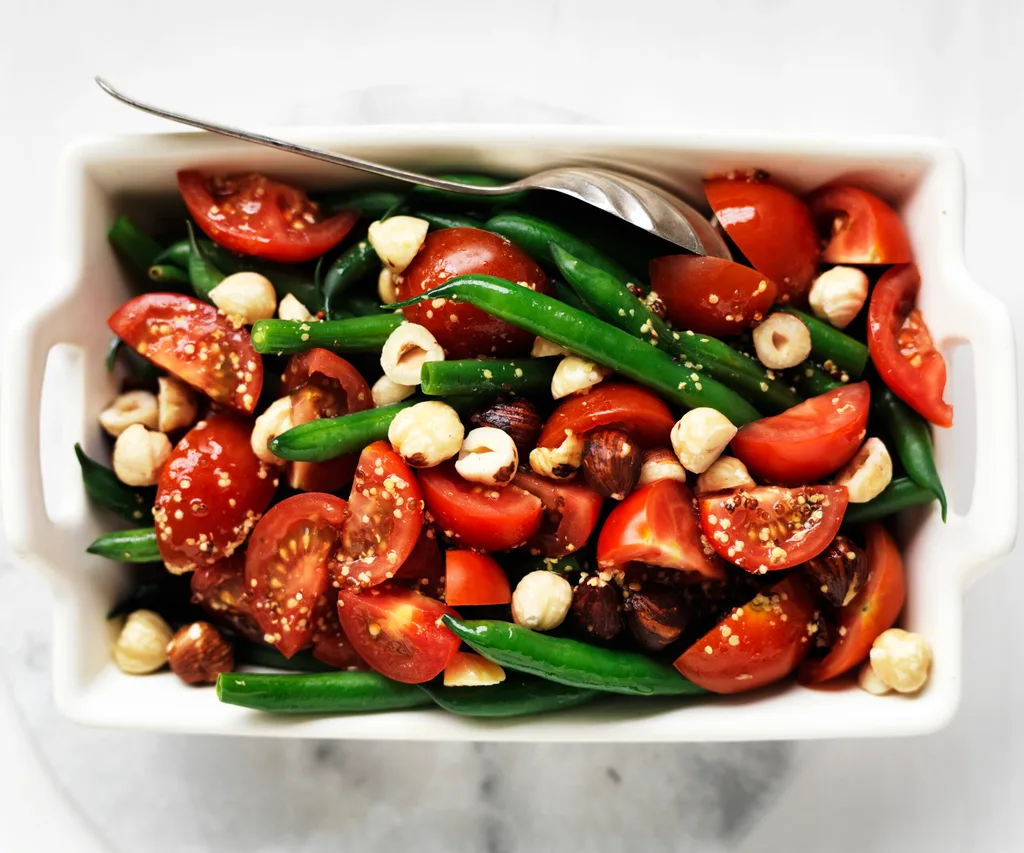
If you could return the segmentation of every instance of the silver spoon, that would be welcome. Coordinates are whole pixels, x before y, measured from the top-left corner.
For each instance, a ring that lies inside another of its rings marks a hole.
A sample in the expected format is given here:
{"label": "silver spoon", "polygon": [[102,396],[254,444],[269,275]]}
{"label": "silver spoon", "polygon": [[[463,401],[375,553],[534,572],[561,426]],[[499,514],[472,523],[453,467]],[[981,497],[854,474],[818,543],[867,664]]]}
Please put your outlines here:
{"label": "silver spoon", "polygon": [[375,163],[358,158],[334,153],[187,116],[129,98],[98,75],[95,81],[107,94],[136,109],[186,125],[284,151],[406,182],[467,195],[496,196],[531,189],[545,189],[560,192],[585,202],[694,253],[729,259],[730,254],[723,241],[699,212],[672,194],[644,180],[611,169],[573,166],[550,169],[505,185],[497,186],[474,186]]}

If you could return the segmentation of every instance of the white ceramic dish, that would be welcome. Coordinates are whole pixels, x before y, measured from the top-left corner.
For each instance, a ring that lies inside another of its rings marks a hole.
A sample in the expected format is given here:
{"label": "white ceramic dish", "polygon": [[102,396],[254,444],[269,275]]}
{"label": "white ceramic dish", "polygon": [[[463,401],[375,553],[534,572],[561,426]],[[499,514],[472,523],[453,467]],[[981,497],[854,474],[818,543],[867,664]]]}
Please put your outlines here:
{"label": "white ceramic dish", "polygon": [[122,675],[109,658],[114,631],[103,615],[127,583],[133,569],[88,556],[83,548],[111,522],[87,504],[72,451],[76,439],[94,454],[102,451],[95,416],[116,390],[102,363],[109,336],[104,319],[126,296],[126,283],[104,236],[115,215],[128,211],[144,221],[181,215],[174,175],[182,167],[265,171],[315,188],[362,181],[358,174],[204,134],[173,134],[88,141],[73,147],[62,160],[52,276],[42,282],[35,312],[13,325],[5,369],[2,449],[4,514],[11,547],[46,572],[56,598],[53,671],[55,700],[68,717],[85,724],[178,732],[370,739],[379,738],[547,741],[707,741],[909,735],[937,730],[953,717],[960,695],[962,596],[968,583],[1013,545],[1017,516],[1017,431],[1012,328],[1005,307],[971,280],[963,260],[963,170],[956,152],[941,143],[916,139],[842,139],[714,135],[583,127],[424,126],[281,132],[288,138],[422,170],[479,169],[514,175],[569,161],[589,160],[649,172],[698,200],[701,175],[732,168],[761,167],[799,191],[841,178],[877,191],[900,208],[925,282],[920,301],[935,340],[948,357],[958,344],[970,344],[974,364],[952,370],[949,392],[959,405],[955,427],[936,436],[936,460],[953,498],[949,523],[943,526],[935,506],[909,515],[902,527],[910,593],[903,624],[931,640],[935,662],[929,686],[916,698],[870,696],[851,685],[815,691],[793,685],[733,699],[711,697],[692,703],[618,701],[556,715],[499,722],[463,719],[435,710],[315,719],[281,719],[219,704],[211,690],[186,688],[171,673],[141,678]]}

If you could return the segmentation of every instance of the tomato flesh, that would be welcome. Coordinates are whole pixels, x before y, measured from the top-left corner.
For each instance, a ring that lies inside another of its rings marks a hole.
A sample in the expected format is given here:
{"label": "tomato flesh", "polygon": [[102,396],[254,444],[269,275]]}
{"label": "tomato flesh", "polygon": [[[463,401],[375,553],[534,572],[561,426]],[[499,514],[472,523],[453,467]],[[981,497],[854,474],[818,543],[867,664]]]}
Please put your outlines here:
{"label": "tomato flesh", "polygon": [[493,558],[488,555],[466,550],[448,550],[445,555],[446,575],[446,601],[451,606],[470,606],[508,604],[511,600],[511,591],[508,579],[503,569]]}
{"label": "tomato flesh", "polygon": [[754,488],[704,494],[698,498],[702,531],[715,551],[726,560],[752,573],[760,573],[787,568],[809,560],[827,547],[838,531],[848,503],[848,493],[845,486],[807,486],[796,488],[763,486]]}
{"label": "tomato flesh", "polygon": [[325,664],[343,670],[364,670],[369,668],[365,662],[348,639],[340,623],[337,602],[338,598],[337,591],[329,585],[325,592],[317,602],[313,615],[314,621],[314,628],[311,638],[313,657]]}
{"label": "tomato flesh", "polygon": [[147,293],[125,302],[108,318],[108,325],[118,337],[150,361],[218,402],[248,414],[253,413],[263,385],[262,357],[253,348],[248,330],[243,327],[237,328],[216,307],[189,296],[169,293]]}
{"label": "tomato flesh", "polygon": [[907,233],[896,211],[874,194],[856,187],[841,185],[824,188],[815,193],[810,200],[810,209],[819,226],[819,230],[829,235],[821,258],[828,264],[899,264],[912,262],[912,251]]}
{"label": "tomato flesh", "polygon": [[547,557],[565,556],[581,549],[587,542],[596,526],[603,503],[603,497],[584,482],[572,481],[558,481],[537,475],[521,468],[513,480],[513,485],[523,489],[540,499],[544,509],[542,521],[538,531],[526,543],[531,553]]}
{"label": "tomato flesh", "polygon": [[263,642],[263,633],[253,615],[249,596],[245,586],[245,564],[244,555],[237,551],[232,555],[210,565],[199,566],[191,575],[192,602],[200,605],[211,614],[215,621],[226,625],[239,635],[255,642]]}
{"label": "tomato flesh", "polygon": [[870,389],[865,381],[834,390],[806,401],[778,415],[761,419],[740,428],[731,443],[732,453],[741,460],[757,480],[785,485],[797,485],[816,482],[835,472],[853,458],[865,438],[870,406]]}
{"label": "tomato flesh", "polygon": [[445,559],[437,543],[435,531],[425,524],[414,549],[395,573],[394,585],[405,586],[433,598],[444,599],[446,578]]}
{"label": "tomato flesh", "polygon": [[620,426],[643,448],[668,445],[670,433],[675,421],[671,411],[658,395],[641,386],[619,382],[607,382],[599,385],[586,394],[572,397],[559,404],[545,424],[537,442],[537,447],[554,448],[560,446],[570,432],[581,437],[597,427]]}

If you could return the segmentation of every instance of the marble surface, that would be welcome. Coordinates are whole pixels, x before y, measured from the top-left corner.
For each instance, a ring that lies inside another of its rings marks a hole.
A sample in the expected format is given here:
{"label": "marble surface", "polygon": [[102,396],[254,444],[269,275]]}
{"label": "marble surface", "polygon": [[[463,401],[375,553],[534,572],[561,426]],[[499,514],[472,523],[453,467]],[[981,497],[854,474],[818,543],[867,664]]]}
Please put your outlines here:
{"label": "marble surface", "polygon": [[[249,124],[437,120],[582,120],[686,127],[920,133],[945,137],[962,150],[968,173],[968,262],[972,272],[1024,320],[1018,263],[1007,250],[1018,242],[1024,177],[1018,165],[1024,118],[1018,87],[1023,75],[1024,6],[1018,0],[862,2],[855,7],[808,2],[630,3],[521,1],[513,6],[477,3],[307,2],[298,17],[275,3],[177,2],[173,16],[144,4],[5,1],[0,8],[0,153],[7,164],[0,241],[5,247],[4,304],[9,308],[45,284],[46,226],[56,156],[79,134],[162,129],[156,121],[106,102],[89,81],[98,72],[149,98]],[[0,816],[2,850],[309,851],[345,845],[346,849],[467,851],[673,849],[946,851],[1004,851],[1024,847],[1017,811],[1022,795],[1024,670],[1013,603],[1024,594],[1019,552],[977,584],[966,600],[965,700],[958,718],[945,733],[912,740],[670,747],[598,745],[557,747],[245,741],[83,730],[59,718],[48,684],[49,595],[43,581],[0,550],[0,605],[5,629],[0,651]]]}

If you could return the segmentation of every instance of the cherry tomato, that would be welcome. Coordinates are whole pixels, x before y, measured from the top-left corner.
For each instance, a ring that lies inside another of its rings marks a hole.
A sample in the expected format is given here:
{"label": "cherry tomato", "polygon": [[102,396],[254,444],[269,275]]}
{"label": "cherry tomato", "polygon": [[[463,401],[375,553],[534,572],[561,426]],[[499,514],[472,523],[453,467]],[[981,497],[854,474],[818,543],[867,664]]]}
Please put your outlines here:
{"label": "cherry tomato", "polygon": [[728,260],[690,255],[675,255],[652,259],[649,269],[652,288],[664,302],[669,318],[677,328],[715,336],[739,334],[762,320],[776,300],[778,293],[777,285],[761,272]]}
{"label": "cherry tomato", "polygon": [[228,557],[243,543],[272,500],[278,481],[274,471],[255,456],[250,445],[251,425],[224,415],[201,421],[180,440],[161,472],[154,509],[154,517],[161,557],[170,571],[180,574]]}
{"label": "cherry tomato", "polygon": [[147,359],[208,396],[213,400],[249,414],[253,412],[262,389],[263,371],[261,356],[253,349],[248,329],[236,327],[213,306],[189,296],[167,293],[148,293],[132,299],[120,306],[108,319],[108,325],[118,337]]}
{"label": "cherry tomato", "polygon": [[518,485],[510,485],[500,489],[466,481],[457,474],[452,463],[446,463],[432,468],[420,469],[419,474],[427,508],[441,531],[464,547],[490,551],[501,551],[521,546],[537,533],[543,517],[542,501]]}
{"label": "cherry tomato", "polygon": [[513,485],[521,488],[536,496],[543,503],[544,511],[543,521],[537,533],[528,540],[527,545],[531,553],[547,557],[560,557],[577,551],[585,545],[597,523],[603,503],[602,496],[583,482],[558,481],[537,475],[521,468],[513,480]]}
{"label": "cherry tomato", "polygon": [[327,568],[328,559],[338,540],[340,528],[345,516],[346,501],[325,493],[308,493],[288,498],[274,506],[257,525],[246,552],[245,579],[252,603],[252,610],[268,642],[272,642],[287,658],[310,643],[318,625],[314,614],[318,601],[328,589],[330,581]]}
{"label": "cherry tomato", "polygon": [[735,608],[675,661],[675,666],[687,679],[714,693],[726,694],[744,692],[762,687],[782,679],[795,669],[807,653],[815,605],[813,598],[798,578],[789,576],[763,593],[758,593],[749,603]]}
{"label": "cherry tomato", "polygon": [[346,210],[323,220],[318,207],[303,191],[254,173],[204,178],[198,171],[189,170],[178,172],[179,189],[192,217],[215,243],[236,252],[288,263],[297,263],[319,257],[341,242],[359,218],[358,211]]}
{"label": "cherry tomato", "polygon": [[696,572],[708,578],[722,579],[725,574],[723,565],[701,532],[692,492],[685,484],[675,480],[663,479],[638,488],[612,511],[602,527],[597,545],[597,557],[599,568],[621,568],[632,561],[667,568]]}
{"label": "cherry tomato", "polygon": [[[439,286],[458,275],[476,273],[496,276],[545,294],[551,294],[552,289],[545,274],[529,256],[502,236],[475,228],[451,228],[429,233],[422,247],[397,282],[398,300],[405,300]],[[405,318],[428,328],[451,359],[464,359],[481,355],[503,357],[522,355],[530,351],[534,335],[496,318],[470,305],[431,301],[404,308]]]}
{"label": "cherry tomato", "polygon": [[886,203],[871,193],[855,187],[839,185],[818,190],[810,199],[810,209],[819,226],[819,231],[829,234],[822,258],[827,264],[899,264],[912,262],[912,252],[908,236],[898,214]]}
{"label": "cherry tomato", "polygon": [[761,419],[741,428],[731,442],[732,453],[742,461],[757,480],[787,485],[796,485],[816,482],[839,469],[853,457],[864,440],[869,413],[870,391],[867,382],[860,382],[814,397],[778,415]]}
{"label": "cherry tomato", "polygon": [[947,375],[943,356],[935,349],[928,329],[920,313],[914,306],[920,286],[920,276],[916,265],[908,264],[893,267],[885,272],[873,290],[869,305],[867,338],[871,358],[879,374],[891,390],[930,422],[942,427],[951,427],[953,422],[953,408],[942,400]]}
{"label": "cherry tomato", "polygon": [[897,545],[884,527],[874,522],[865,527],[868,576],[863,588],[849,604],[835,610],[838,639],[824,658],[806,662],[801,673],[801,682],[809,684],[824,682],[846,672],[867,658],[874,640],[883,632],[894,625],[905,601],[905,581],[903,563]]}
{"label": "cherry tomato", "polygon": [[791,567],[814,557],[828,546],[838,531],[848,503],[847,487],[823,485],[792,488],[766,486],[705,494],[698,498],[702,530],[716,552],[730,562],[751,572],[761,573]]}
{"label": "cherry tomato", "polygon": [[439,620],[446,613],[458,616],[454,610],[440,602],[408,589],[385,585],[358,592],[345,588],[340,591],[338,605],[341,624],[355,649],[372,668],[391,679],[407,683],[423,683],[440,674],[458,650],[460,642]]}
{"label": "cherry tomato", "polygon": [[780,302],[803,302],[815,276],[820,252],[816,230],[807,205],[794,194],[777,185],[763,180],[744,178],[705,180],[704,190],[712,210],[726,232],[756,269],[778,285]]}
{"label": "cherry tomato", "polygon": [[435,531],[425,524],[420,536],[413,550],[395,574],[394,584],[408,587],[432,598],[444,599],[445,591],[445,560],[437,543]]}
{"label": "cherry tomato", "polygon": [[571,397],[559,404],[545,424],[537,443],[537,447],[556,448],[564,441],[568,432],[581,436],[598,427],[614,425],[621,426],[644,448],[669,445],[670,432],[676,421],[671,412],[659,396],[643,387],[621,382],[609,382],[598,385],[586,394]]}
{"label": "cherry tomato", "polygon": [[311,637],[313,657],[330,666],[345,670],[364,670],[369,668],[349,640],[341,626],[338,614],[338,593],[332,586],[328,586],[327,590],[318,600],[313,614],[314,622],[314,630]]}
{"label": "cherry tomato", "polygon": [[511,592],[508,579],[503,569],[493,558],[488,555],[466,550],[448,550],[445,555],[446,575],[446,602],[453,606],[468,606],[508,604],[511,600]]}
{"label": "cherry tomato", "polygon": [[200,605],[212,615],[215,620],[226,625],[239,635],[252,641],[262,643],[264,633],[253,616],[244,577],[245,565],[244,554],[237,552],[213,564],[200,566],[191,575],[192,602]]}
{"label": "cherry tomato", "polygon": [[332,567],[335,581],[341,585],[372,586],[390,579],[411,553],[420,535],[423,524],[423,496],[416,478],[409,467],[387,442],[379,441],[365,448],[359,457],[344,523],[336,565]]}

